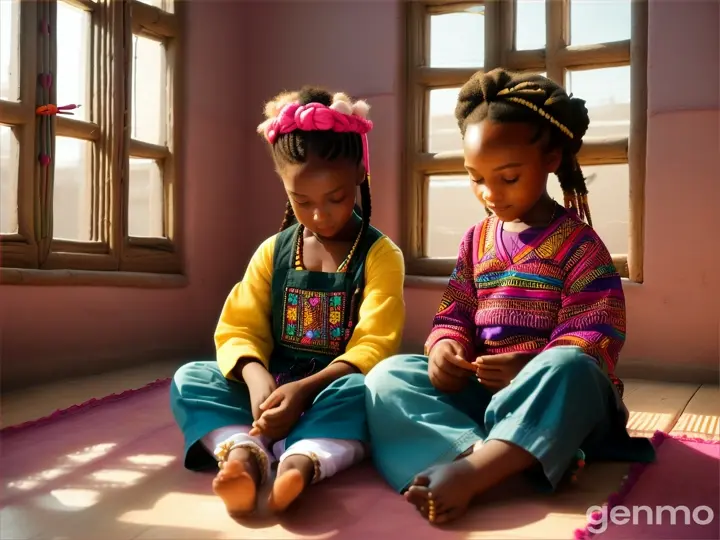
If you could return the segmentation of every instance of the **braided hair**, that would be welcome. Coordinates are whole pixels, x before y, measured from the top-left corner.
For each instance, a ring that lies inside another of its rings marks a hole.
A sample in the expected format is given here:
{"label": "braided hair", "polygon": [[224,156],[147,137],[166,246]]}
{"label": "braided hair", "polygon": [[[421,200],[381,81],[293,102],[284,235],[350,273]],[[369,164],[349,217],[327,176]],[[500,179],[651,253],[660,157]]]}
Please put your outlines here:
{"label": "braided hair", "polygon": [[[361,136],[357,133],[347,133],[331,131],[305,131],[297,129],[291,132],[279,135],[275,143],[271,145],[271,154],[276,168],[281,171],[284,165],[305,163],[310,155],[328,161],[346,160],[358,165],[363,162],[363,145]],[[265,115],[269,118],[273,118],[286,103],[296,101],[303,105],[311,103],[319,103],[328,107],[338,100],[351,102],[345,94],[340,93],[333,95],[322,89],[314,87],[305,87],[298,92],[285,93],[278,96],[265,106]],[[370,222],[371,210],[371,198],[369,181],[366,170],[365,177],[360,186],[361,207],[356,206],[356,211],[361,214],[363,222],[363,230],[367,231]],[[288,198],[280,231],[287,229],[295,222],[295,215],[290,201]]]}
{"label": "braided hair", "polygon": [[496,69],[486,73],[478,72],[471,77],[460,90],[455,111],[455,115],[463,138],[468,125],[487,119],[501,123],[519,122],[532,124],[539,127],[533,143],[549,133],[549,149],[560,149],[562,153],[561,161],[556,173],[563,191],[565,208],[575,208],[580,218],[593,225],[587,200],[587,189],[585,179],[577,160],[577,155],[582,145],[582,140],[589,126],[589,116],[584,100],[570,96],[560,86],[550,79],[536,74],[513,73],[503,69]]}

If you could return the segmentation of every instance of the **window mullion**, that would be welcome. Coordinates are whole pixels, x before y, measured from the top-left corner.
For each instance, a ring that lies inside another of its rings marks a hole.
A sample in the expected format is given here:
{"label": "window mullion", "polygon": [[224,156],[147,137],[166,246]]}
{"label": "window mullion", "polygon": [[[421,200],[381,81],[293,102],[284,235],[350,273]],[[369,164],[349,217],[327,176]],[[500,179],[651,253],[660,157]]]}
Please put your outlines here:
{"label": "window mullion", "polygon": [[502,44],[502,35],[503,31],[502,24],[502,7],[498,1],[493,1],[484,3],[484,15],[485,19],[484,30],[484,43],[485,49],[484,70],[489,71],[501,66],[503,57]]}
{"label": "window mullion", "polygon": [[407,62],[407,120],[406,131],[405,174],[402,190],[403,198],[406,202],[403,209],[403,238],[405,246],[404,252],[406,261],[411,262],[422,255],[424,241],[423,234],[425,215],[424,211],[426,194],[423,188],[422,175],[417,174],[412,165],[416,158],[426,147],[427,118],[429,111],[429,102],[426,84],[423,83],[419,72],[428,68],[430,52],[430,22],[426,6],[419,2],[410,2],[406,5],[407,13],[408,53]]}
{"label": "window mullion", "polygon": [[37,189],[38,185],[36,149],[36,119],[35,110],[38,66],[37,68],[38,25],[37,3],[33,2],[22,2],[20,5],[21,29],[19,37],[20,45],[21,78],[20,83],[20,104],[23,116],[23,123],[20,128],[19,145],[20,143],[18,186],[18,231],[27,243],[32,246],[34,265],[37,265],[39,230],[37,226]]}
{"label": "window mullion", "polygon": [[[35,165],[38,190],[35,207],[35,223],[39,249],[39,264],[41,268],[50,255],[53,235],[53,189],[54,181],[56,134],[56,119],[54,115],[42,116],[38,114],[36,121],[37,142],[39,146],[36,151]],[[38,29],[37,66],[37,75],[44,84],[38,85],[36,93],[36,106],[57,105],[56,100],[57,93],[54,76],[57,72],[57,32],[55,31],[57,22],[57,0],[40,0],[36,3],[37,7],[36,29]]]}
{"label": "window mullion", "polygon": [[648,2],[644,0],[636,0],[631,7],[631,65],[630,69],[631,87],[630,113],[629,162],[630,201],[630,216],[629,220],[630,242],[628,257],[628,273],[631,280],[639,283],[643,282],[644,211],[645,195],[647,128],[647,90]]}
{"label": "window mullion", "polygon": [[122,248],[123,228],[122,210],[123,200],[123,176],[127,168],[127,108],[125,83],[127,75],[127,47],[129,43],[125,34],[128,23],[127,2],[119,2],[112,0],[100,0],[97,4],[98,21],[94,26],[97,32],[93,48],[93,109],[102,134],[96,145],[95,158],[93,162],[96,192],[93,197],[94,224],[100,241],[107,243],[113,259],[118,266]]}
{"label": "window mullion", "polygon": [[569,0],[548,0],[546,3],[546,69],[547,77],[553,80],[559,85],[564,86],[564,67],[561,61],[562,52],[569,44]]}

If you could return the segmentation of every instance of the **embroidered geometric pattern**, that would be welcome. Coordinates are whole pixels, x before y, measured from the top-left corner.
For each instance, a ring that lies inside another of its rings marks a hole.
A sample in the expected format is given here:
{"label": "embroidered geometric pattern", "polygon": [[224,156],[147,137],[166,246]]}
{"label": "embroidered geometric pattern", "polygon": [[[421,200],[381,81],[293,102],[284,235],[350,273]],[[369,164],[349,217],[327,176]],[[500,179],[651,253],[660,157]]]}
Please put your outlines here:
{"label": "embroidered geometric pattern", "polygon": [[620,279],[606,248],[594,230],[569,213],[564,214],[514,255],[498,244],[499,220],[493,215],[466,232],[460,247],[456,265],[435,316],[432,330],[425,344],[426,351],[443,338],[453,339],[464,346],[468,355],[489,355],[520,351],[540,352],[550,347],[569,345],[577,346],[594,358],[622,393],[623,384],[615,375],[615,367],[625,340],[626,323],[625,300]]}
{"label": "embroidered geometric pattern", "polygon": [[343,326],[346,304],[346,292],[334,292],[312,291],[295,288],[287,288],[285,292],[284,307],[284,319],[281,340],[288,346],[297,349],[336,355],[341,352],[344,341],[345,332]]}

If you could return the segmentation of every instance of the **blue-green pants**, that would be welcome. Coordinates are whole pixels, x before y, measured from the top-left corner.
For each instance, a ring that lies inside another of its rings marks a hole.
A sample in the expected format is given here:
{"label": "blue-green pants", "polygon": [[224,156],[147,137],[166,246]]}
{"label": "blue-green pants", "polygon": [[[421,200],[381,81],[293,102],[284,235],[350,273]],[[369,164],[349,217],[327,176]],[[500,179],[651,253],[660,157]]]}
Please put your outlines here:
{"label": "blue-green pants", "polygon": [[394,356],[378,364],[366,377],[368,422],[374,461],[378,470],[395,490],[403,492],[418,474],[432,466],[452,462],[477,442],[495,439],[513,443],[533,455],[542,467],[541,487],[554,490],[580,449],[590,458],[636,461],[653,461],[654,452],[648,439],[630,439],[625,426],[626,419],[620,396],[614,386],[592,358],[576,347],[558,347],[545,351],[530,361],[509,386],[493,395],[473,377],[462,392],[451,394],[441,392],[432,386],[428,374],[428,357],[419,355]]}
{"label": "blue-green pants", "polygon": [[[184,365],[175,373],[170,392],[171,408],[176,421],[184,436],[185,442],[185,466],[193,471],[216,466],[216,461],[200,442],[204,436],[217,429],[230,426],[247,426],[253,423],[249,393],[246,384],[225,379],[214,361],[199,361]],[[368,442],[368,436],[365,409],[365,395],[364,376],[360,374],[350,374],[335,381],[319,393],[287,437],[286,444],[287,448],[299,440],[325,438]]]}

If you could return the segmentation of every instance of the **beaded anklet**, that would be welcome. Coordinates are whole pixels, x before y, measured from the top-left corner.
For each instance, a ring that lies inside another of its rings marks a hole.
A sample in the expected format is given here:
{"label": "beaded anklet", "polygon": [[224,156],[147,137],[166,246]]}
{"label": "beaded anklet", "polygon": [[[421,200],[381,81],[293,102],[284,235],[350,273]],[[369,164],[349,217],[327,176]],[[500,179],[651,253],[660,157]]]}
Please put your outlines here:
{"label": "beaded anklet", "polygon": [[317,484],[320,480],[320,476],[322,472],[320,465],[320,460],[315,452],[310,452],[302,455],[309,457],[313,464],[313,476],[310,482],[312,484]]}
{"label": "beaded anklet", "polygon": [[436,515],[435,502],[433,498],[432,497],[432,493],[428,492],[428,519],[430,523],[434,522]]}
{"label": "beaded anklet", "polygon": [[266,454],[254,443],[245,441],[239,442],[231,439],[219,445],[216,449],[214,453],[218,460],[218,466],[221,470],[227,462],[229,455],[233,450],[241,448],[247,450],[255,461],[259,469],[260,475],[259,485],[264,484],[267,479],[268,473],[268,468],[269,460]]}

